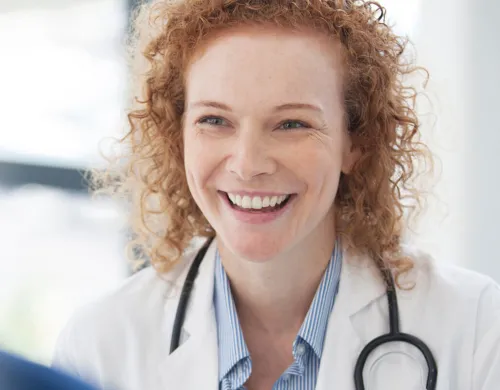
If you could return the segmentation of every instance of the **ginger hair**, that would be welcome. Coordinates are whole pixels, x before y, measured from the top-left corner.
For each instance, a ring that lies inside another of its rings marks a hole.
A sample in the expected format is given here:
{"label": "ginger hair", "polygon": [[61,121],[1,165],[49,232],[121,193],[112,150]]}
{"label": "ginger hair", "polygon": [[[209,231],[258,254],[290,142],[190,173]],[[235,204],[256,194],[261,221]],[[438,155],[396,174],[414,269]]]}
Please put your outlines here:
{"label": "ginger hair", "polygon": [[409,40],[396,34],[385,22],[385,11],[377,2],[357,0],[155,0],[141,5],[135,15],[130,46],[131,51],[133,84],[137,88],[133,106],[128,113],[128,132],[120,141],[122,154],[114,159],[107,170],[94,175],[94,184],[101,190],[108,190],[130,201],[133,258],[141,254],[160,272],[167,272],[180,258],[194,237],[208,237],[216,234],[191,196],[186,180],[183,159],[182,121],[184,112],[184,69],[198,46],[210,33],[242,24],[269,24],[292,29],[304,27],[316,29],[340,41],[345,66],[344,97],[346,125],[354,147],[360,151],[360,156],[349,175],[341,175],[336,201],[336,224],[338,232],[350,249],[369,254],[380,268],[393,270],[397,277],[413,268],[413,260],[400,252],[400,248],[405,218],[419,211],[423,193],[414,183],[420,168],[432,166],[430,150],[420,141],[420,124],[416,112],[416,89],[406,83],[412,73],[424,69],[416,66],[404,55]]}

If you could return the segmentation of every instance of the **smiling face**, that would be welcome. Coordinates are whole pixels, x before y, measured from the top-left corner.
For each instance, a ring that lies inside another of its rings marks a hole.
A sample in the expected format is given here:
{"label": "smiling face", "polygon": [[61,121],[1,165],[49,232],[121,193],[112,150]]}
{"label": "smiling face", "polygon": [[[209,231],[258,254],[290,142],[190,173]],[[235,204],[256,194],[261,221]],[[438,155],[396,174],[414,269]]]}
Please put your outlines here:
{"label": "smiling face", "polygon": [[342,94],[342,71],[340,46],[330,38],[314,32],[300,32],[261,26],[229,29],[211,38],[197,52],[186,71],[186,97],[184,123],[184,148],[186,176],[191,193],[199,207],[216,232],[219,242],[236,256],[251,261],[266,261],[302,246],[316,243],[314,237],[335,236],[333,207],[341,171],[347,171],[352,162],[353,155],[345,128]]}

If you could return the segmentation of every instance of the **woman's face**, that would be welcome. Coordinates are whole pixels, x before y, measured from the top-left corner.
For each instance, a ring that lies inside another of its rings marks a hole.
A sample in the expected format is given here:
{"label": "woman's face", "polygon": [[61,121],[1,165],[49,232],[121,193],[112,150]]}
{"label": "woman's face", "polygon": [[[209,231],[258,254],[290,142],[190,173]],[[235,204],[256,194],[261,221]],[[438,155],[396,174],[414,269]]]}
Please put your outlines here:
{"label": "woman's face", "polygon": [[242,27],[223,32],[213,37],[196,53],[186,71],[186,99],[184,125],[185,165],[188,184],[193,197],[225,247],[237,256],[252,261],[265,261],[307,242],[321,231],[330,230],[333,236],[334,204],[340,173],[347,170],[353,159],[348,136],[345,131],[342,95],[342,69],[340,57],[340,46],[327,37],[314,32],[295,32],[269,27]]}

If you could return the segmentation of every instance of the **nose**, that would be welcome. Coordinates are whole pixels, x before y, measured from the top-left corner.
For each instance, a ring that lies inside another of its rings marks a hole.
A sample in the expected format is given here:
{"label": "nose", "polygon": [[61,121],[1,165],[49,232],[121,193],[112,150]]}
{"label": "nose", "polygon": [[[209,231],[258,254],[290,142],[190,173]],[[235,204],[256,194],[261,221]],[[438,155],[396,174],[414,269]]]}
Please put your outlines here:
{"label": "nose", "polygon": [[273,174],[276,170],[276,162],[271,155],[271,146],[269,140],[266,140],[265,134],[259,134],[259,132],[251,129],[240,129],[235,137],[235,142],[231,145],[231,149],[229,157],[227,161],[227,170],[241,180],[247,181],[257,176]]}

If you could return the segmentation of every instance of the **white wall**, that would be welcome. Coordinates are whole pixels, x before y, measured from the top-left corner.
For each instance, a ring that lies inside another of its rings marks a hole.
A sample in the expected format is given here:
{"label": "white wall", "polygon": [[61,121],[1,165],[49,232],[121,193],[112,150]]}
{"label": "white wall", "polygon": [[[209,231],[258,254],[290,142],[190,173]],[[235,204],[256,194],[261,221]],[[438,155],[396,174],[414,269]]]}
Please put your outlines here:
{"label": "white wall", "polygon": [[412,39],[415,45],[418,63],[429,70],[430,78],[424,98],[419,99],[419,113],[422,119],[424,137],[437,157],[436,166],[437,182],[433,192],[436,196],[429,199],[429,209],[421,223],[418,239],[419,245],[434,255],[438,261],[448,262],[462,265],[466,265],[465,248],[465,201],[464,162],[465,148],[464,137],[466,129],[464,118],[465,111],[464,58],[466,49],[463,44],[464,31],[462,25],[464,16],[463,8],[458,5],[463,0],[422,0],[420,3],[419,16],[414,28]]}
{"label": "white wall", "polygon": [[439,158],[441,167],[441,176],[435,192],[441,201],[433,201],[429,212],[424,218],[418,234],[419,244],[436,256],[437,260],[459,264],[487,274],[500,281],[500,261],[494,251],[496,242],[500,241],[498,225],[500,218],[500,206],[497,200],[500,194],[499,174],[500,162],[500,123],[493,115],[500,109],[500,73],[500,28],[496,19],[500,13],[500,3],[496,0],[479,0],[472,3],[461,0],[421,0],[419,15],[413,33],[419,63],[427,67],[431,73],[431,78],[427,91],[432,104],[421,101],[420,113],[432,111],[437,117],[425,116],[424,134]]}
{"label": "white wall", "polygon": [[500,240],[500,152],[500,120],[497,116],[500,112],[500,24],[498,20],[500,13],[500,0],[475,0],[467,10],[467,17],[464,21],[463,28],[466,32],[465,44],[468,49],[465,63],[466,67],[466,89],[467,112],[466,153],[465,158],[466,162],[467,232],[469,243],[467,250],[468,263],[471,267],[490,275],[500,282],[500,256],[497,251]]}

